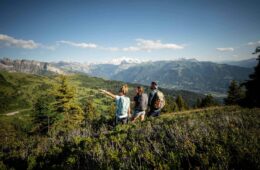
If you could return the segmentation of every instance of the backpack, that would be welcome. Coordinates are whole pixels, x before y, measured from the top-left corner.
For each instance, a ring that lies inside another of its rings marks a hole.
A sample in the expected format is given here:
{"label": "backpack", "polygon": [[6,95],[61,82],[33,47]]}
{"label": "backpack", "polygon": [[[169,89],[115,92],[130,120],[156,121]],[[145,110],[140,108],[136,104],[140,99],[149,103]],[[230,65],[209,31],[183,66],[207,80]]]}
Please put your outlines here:
{"label": "backpack", "polygon": [[140,101],[141,110],[143,111],[147,110],[148,102],[148,97],[146,93],[143,93],[141,96],[141,103]]}
{"label": "backpack", "polygon": [[162,109],[165,105],[166,101],[165,103],[165,98],[163,93],[162,92],[158,90],[156,93],[157,100],[155,102],[155,108],[160,109]]}

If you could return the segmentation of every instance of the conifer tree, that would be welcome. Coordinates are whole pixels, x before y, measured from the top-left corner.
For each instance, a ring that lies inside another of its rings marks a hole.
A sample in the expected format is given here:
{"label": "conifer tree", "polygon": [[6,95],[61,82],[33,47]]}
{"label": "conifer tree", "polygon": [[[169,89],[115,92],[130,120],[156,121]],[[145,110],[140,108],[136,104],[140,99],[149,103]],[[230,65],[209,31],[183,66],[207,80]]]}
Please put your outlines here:
{"label": "conifer tree", "polygon": [[231,82],[228,90],[228,94],[227,98],[224,99],[225,104],[228,105],[235,105],[240,103],[244,96],[244,94],[241,88],[238,83],[234,80],[232,81]]}
{"label": "conifer tree", "polygon": [[95,112],[96,112],[92,102],[89,100],[88,99],[84,105],[83,112],[84,110],[84,117],[86,121],[93,121],[94,117],[95,119],[95,114],[94,116]]}
{"label": "conifer tree", "polygon": [[33,121],[36,126],[36,131],[42,133],[42,134],[46,134],[49,130],[50,126],[55,122],[56,118],[56,116],[54,112],[53,111],[51,104],[52,103],[54,102],[54,98],[53,97],[46,94],[42,94],[36,101],[33,106],[34,113],[33,116]]}
{"label": "conifer tree", "polygon": [[174,99],[175,98],[169,97],[165,100],[167,101],[163,109],[162,108],[162,112],[167,113],[175,112],[178,111],[178,107]]}
{"label": "conifer tree", "polygon": [[215,106],[219,104],[215,101],[215,100],[213,96],[210,94],[209,95],[205,95],[207,96],[201,100],[200,108],[201,107],[206,107]]}
{"label": "conifer tree", "polygon": [[[257,66],[254,69],[254,73],[250,75],[249,76],[250,80],[249,80],[241,85],[244,85],[246,89],[246,97],[244,101],[245,105],[251,107],[260,107],[260,55],[258,55],[258,59],[257,57],[258,62]],[[259,48],[258,46],[253,54],[255,54],[260,53],[260,45]]]}
{"label": "conifer tree", "polygon": [[58,80],[58,85],[54,87],[53,96],[54,94],[55,100],[54,107],[56,112],[62,114],[64,115],[62,116],[68,116],[70,108],[71,101],[74,99],[75,90],[68,85],[67,78],[64,76],[60,76]]}
{"label": "conifer tree", "polygon": [[175,112],[179,111],[178,104],[177,106],[176,102],[172,102],[171,106],[171,110],[174,112]]}
{"label": "conifer tree", "polygon": [[198,97],[194,106],[195,109],[198,108],[202,107],[201,106],[201,99],[199,98]]}
{"label": "conifer tree", "polygon": [[175,102],[176,102],[177,106],[178,106],[178,110],[182,111],[186,109],[187,109],[187,105],[183,99],[182,96],[178,95]]}
{"label": "conifer tree", "polygon": [[75,101],[75,93],[76,93],[75,89],[71,87],[68,83],[67,77],[63,75],[61,76],[60,76],[58,80],[58,84],[54,88],[53,95],[55,99],[55,101],[53,104],[54,111],[57,115],[59,119],[56,124],[56,127],[63,128],[65,128],[66,133],[68,129],[72,129],[76,127],[79,127],[83,120],[84,119],[83,112],[80,106]]}

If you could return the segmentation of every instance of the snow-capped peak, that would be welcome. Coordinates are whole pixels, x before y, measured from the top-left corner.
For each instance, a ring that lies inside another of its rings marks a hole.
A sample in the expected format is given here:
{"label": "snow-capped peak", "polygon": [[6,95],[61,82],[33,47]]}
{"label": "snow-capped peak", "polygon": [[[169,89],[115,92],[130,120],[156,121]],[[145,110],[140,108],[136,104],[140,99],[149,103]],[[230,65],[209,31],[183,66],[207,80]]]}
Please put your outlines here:
{"label": "snow-capped peak", "polygon": [[116,65],[127,64],[137,64],[142,62],[144,62],[138,59],[125,57],[120,57],[122,58],[115,58],[110,61],[106,62],[106,64],[112,64]]}

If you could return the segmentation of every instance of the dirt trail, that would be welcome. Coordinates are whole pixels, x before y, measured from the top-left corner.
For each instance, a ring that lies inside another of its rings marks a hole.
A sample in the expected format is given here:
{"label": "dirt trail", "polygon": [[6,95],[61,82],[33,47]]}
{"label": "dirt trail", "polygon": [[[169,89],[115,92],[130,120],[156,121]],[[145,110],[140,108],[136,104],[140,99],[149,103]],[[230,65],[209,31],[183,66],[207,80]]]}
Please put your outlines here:
{"label": "dirt trail", "polygon": [[15,112],[11,112],[4,114],[7,116],[11,116],[16,114],[20,112],[21,111],[13,111]]}
{"label": "dirt trail", "polygon": [[5,113],[4,115],[8,116],[12,116],[17,114],[23,111],[30,110],[28,109],[21,109],[23,110],[12,111],[14,112]]}

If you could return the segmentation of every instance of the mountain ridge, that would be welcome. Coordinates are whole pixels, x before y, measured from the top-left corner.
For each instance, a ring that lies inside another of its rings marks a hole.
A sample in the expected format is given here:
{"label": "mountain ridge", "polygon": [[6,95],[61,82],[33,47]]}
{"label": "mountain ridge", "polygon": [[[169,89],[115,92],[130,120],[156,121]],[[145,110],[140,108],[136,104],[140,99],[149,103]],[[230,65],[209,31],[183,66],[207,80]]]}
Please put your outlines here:
{"label": "mountain ridge", "polygon": [[2,58],[4,59],[0,59],[0,70],[4,70],[12,72],[20,72],[34,74],[64,74],[64,72],[58,68],[57,68],[53,66],[49,63],[47,62],[43,62],[32,60],[23,60],[25,59],[19,60],[12,60],[8,58]]}
{"label": "mountain ridge", "polygon": [[65,61],[46,63],[48,62],[44,62],[25,60],[13,60],[4,58],[0,60],[0,69],[12,71],[17,71],[35,74],[60,74],[83,73],[91,76],[114,80],[117,80],[132,83],[137,83],[147,85],[152,81],[158,81],[159,85],[164,88],[173,88],[175,89],[192,91],[202,93],[214,93],[225,94],[231,80],[235,80],[242,82],[247,79],[249,74],[252,72],[252,68],[241,67],[227,64],[223,64],[205,61],[199,61],[195,59],[188,59],[153,61],[140,61],[123,58],[116,60],[116,62],[107,62],[91,64],[87,63],[84,64],[76,62],[63,62]]}
{"label": "mountain ridge", "polygon": [[143,63],[122,71],[118,73],[111,77],[111,79],[124,81],[129,82],[137,82],[146,85],[155,80],[158,81],[161,86],[165,88],[172,88],[181,89],[193,91],[199,91],[205,93],[212,92],[216,92],[225,93],[228,87],[231,80],[243,81],[247,78],[252,69],[235,66],[231,66],[226,64],[218,64],[211,62],[198,62],[183,60],[179,61],[158,61],[150,63]]}
{"label": "mountain ridge", "polygon": [[235,61],[227,61],[221,62],[221,64],[225,64],[237,66],[251,68],[255,67],[257,65],[257,61],[256,58],[252,58],[248,59]]}

